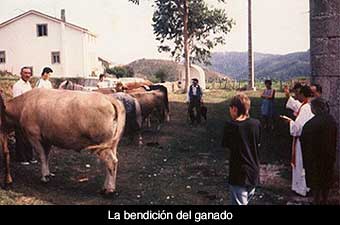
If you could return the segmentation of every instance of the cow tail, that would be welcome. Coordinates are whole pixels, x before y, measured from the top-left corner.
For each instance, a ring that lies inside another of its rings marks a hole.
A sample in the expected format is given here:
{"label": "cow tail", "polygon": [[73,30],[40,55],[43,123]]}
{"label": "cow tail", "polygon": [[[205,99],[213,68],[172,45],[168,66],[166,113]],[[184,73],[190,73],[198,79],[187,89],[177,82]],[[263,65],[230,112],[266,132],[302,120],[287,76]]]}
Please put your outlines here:
{"label": "cow tail", "polygon": [[168,92],[167,88],[163,86],[164,87],[163,91],[164,89],[163,93],[164,92],[165,101],[164,104],[165,102],[166,116],[168,118],[166,118],[169,122],[170,118],[170,114],[169,103],[168,96]]}
{"label": "cow tail", "polygon": [[2,91],[0,93],[0,118],[1,122],[0,126],[3,126],[4,125],[5,117],[5,111],[6,107],[5,106],[5,102]]}
{"label": "cow tail", "polygon": [[115,109],[116,113],[117,127],[116,132],[114,136],[114,140],[120,140],[121,137],[124,131],[126,119],[126,115],[125,108],[122,102],[121,102],[113,97],[110,98],[112,104]]}

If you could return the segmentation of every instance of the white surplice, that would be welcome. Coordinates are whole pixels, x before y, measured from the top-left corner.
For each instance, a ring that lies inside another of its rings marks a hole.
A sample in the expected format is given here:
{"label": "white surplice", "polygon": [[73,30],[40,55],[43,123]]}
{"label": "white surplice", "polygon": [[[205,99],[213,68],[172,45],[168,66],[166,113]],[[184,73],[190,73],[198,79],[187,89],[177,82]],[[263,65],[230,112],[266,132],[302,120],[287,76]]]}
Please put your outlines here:
{"label": "white surplice", "polygon": [[[305,171],[303,166],[303,162],[301,144],[299,138],[302,132],[304,124],[314,117],[314,115],[311,110],[311,107],[309,103],[303,104],[300,103],[300,107],[297,111],[297,116],[295,120],[290,122],[290,134],[294,137],[296,142],[295,145],[295,162],[292,166],[292,190],[301,195],[306,196],[309,189],[306,184]],[[295,102],[294,104],[299,105]],[[294,146],[294,140],[293,143]]]}

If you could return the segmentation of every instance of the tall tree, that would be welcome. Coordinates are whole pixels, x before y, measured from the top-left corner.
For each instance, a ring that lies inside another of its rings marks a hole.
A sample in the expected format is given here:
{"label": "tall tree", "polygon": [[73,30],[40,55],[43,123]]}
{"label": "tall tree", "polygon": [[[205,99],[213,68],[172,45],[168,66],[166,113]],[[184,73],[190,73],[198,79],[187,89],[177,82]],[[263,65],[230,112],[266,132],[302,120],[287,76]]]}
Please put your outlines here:
{"label": "tall tree", "polygon": [[189,86],[190,68],[191,62],[209,63],[210,54],[211,50],[219,44],[224,44],[226,36],[235,22],[227,16],[226,11],[222,9],[210,8],[204,0],[155,0],[155,10],[153,18],[153,22],[154,32],[156,36],[156,40],[160,41],[159,51],[170,52],[178,61],[184,56],[185,71],[186,73],[185,85],[186,91]]}
{"label": "tall tree", "polygon": [[[228,17],[224,9],[209,8],[204,0],[154,0],[155,4],[155,10],[153,20],[154,33],[156,36],[156,40],[160,41],[159,51],[171,52],[171,55],[179,61],[184,55],[185,75],[185,91],[187,91],[189,86],[190,70],[191,61],[195,62],[195,61],[208,64],[211,50],[219,44],[224,44],[226,35],[231,29],[234,24],[234,21]],[[140,0],[128,0],[137,4],[138,4]],[[218,0],[216,1],[225,3],[225,0]]]}

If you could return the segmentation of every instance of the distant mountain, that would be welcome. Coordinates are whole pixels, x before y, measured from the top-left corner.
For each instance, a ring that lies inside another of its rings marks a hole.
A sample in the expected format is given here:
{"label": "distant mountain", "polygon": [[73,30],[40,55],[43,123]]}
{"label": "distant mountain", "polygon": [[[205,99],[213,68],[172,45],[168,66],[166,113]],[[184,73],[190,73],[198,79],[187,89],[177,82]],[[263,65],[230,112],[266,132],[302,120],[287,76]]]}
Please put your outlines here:
{"label": "distant mountain", "polygon": [[[179,77],[184,66],[183,65],[176,62],[170,60],[148,59],[141,59],[134,61],[127,65],[133,69],[135,74],[140,77],[145,77],[151,80],[152,80],[153,76],[158,72],[161,71],[165,72],[168,76],[167,80],[170,81],[174,81],[178,80]],[[223,78],[228,77],[228,76],[219,72],[213,71],[212,69],[204,68],[203,68],[206,74],[206,78],[208,79],[212,79]]]}
{"label": "distant mountain", "polygon": [[[255,73],[256,79],[265,79],[267,78],[281,80],[287,80],[295,77],[302,76],[310,76],[310,51],[305,52],[299,52],[283,55],[266,54],[260,53],[255,53]],[[216,53],[212,53],[211,64],[213,65],[206,67],[219,72],[223,74],[227,74],[231,77],[237,79],[247,79],[248,73],[248,56],[247,52],[220,52]]]}

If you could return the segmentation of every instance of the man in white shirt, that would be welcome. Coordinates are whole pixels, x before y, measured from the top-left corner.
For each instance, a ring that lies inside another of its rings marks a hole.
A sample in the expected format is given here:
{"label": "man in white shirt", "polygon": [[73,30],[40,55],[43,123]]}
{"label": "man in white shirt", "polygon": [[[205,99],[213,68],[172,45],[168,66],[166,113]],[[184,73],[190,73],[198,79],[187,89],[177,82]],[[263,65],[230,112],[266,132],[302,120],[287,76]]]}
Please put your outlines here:
{"label": "man in white shirt", "polygon": [[[16,145],[15,146],[16,156],[16,160],[22,164],[23,165],[29,165],[31,161],[31,163],[37,163],[37,161],[33,159],[33,151],[32,147],[23,134],[21,128],[17,127],[15,130]],[[13,86],[13,97],[17,97],[31,90],[32,90],[31,83],[30,85],[29,79],[31,78],[32,72],[30,67],[23,67],[21,70],[21,79],[16,82]]]}
{"label": "man in white shirt", "polygon": [[100,88],[98,89],[103,88],[107,88],[108,87],[106,82],[104,82],[105,75],[104,74],[100,74],[99,78],[99,82],[97,84],[97,88]]}
{"label": "man in white shirt", "polygon": [[41,77],[36,84],[37,89],[38,88],[40,88],[53,89],[52,84],[49,80],[50,74],[54,72],[53,71],[51,68],[47,67],[45,67],[42,72]]}
{"label": "man in white shirt", "polygon": [[31,74],[31,69],[28,67],[23,67],[21,70],[21,79],[18,80],[13,86],[13,97],[16,97],[21,95],[28,91],[32,90],[31,84],[29,83],[29,79],[30,79],[32,72]]}

